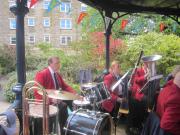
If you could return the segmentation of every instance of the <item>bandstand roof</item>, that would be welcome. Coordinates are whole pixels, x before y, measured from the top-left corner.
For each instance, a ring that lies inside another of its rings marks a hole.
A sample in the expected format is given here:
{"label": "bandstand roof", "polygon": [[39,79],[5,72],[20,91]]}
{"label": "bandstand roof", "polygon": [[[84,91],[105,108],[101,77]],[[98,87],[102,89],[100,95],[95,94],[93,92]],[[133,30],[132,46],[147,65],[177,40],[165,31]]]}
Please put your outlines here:
{"label": "bandstand roof", "polygon": [[165,15],[169,16],[172,15],[176,16],[180,16],[180,0],[78,0],[86,4],[99,10],[103,10],[115,12],[120,12],[137,13],[153,13]]}

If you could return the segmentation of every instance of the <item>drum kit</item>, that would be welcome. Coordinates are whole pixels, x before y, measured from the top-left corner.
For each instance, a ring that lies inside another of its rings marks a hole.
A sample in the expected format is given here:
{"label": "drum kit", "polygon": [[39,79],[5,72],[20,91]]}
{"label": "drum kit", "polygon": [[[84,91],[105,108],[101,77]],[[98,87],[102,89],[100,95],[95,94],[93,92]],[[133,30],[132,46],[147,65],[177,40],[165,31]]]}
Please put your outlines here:
{"label": "drum kit", "polygon": [[105,100],[109,99],[110,98],[110,94],[108,90],[106,88],[104,84],[105,83],[86,83],[81,85],[83,99],[77,99],[73,101],[73,107],[74,111],[72,113],[68,118],[64,128],[65,132],[65,135],[111,135],[112,131],[112,120],[111,116],[107,113],[103,113],[99,111],[100,104]]}
{"label": "drum kit", "polygon": [[[81,96],[79,95],[75,95],[74,93],[70,93],[66,91],[60,90],[48,89],[38,90],[38,93],[43,96],[43,100],[47,98],[61,100],[71,100],[73,105],[73,109],[71,113],[68,118],[64,127],[65,135],[111,135],[112,131],[112,120],[111,116],[107,113],[104,113],[99,111],[100,105],[103,101],[108,99],[110,98],[110,94],[103,83],[87,83],[81,85],[82,92]],[[46,127],[47,130],[42,132],[47,134],[49,129],[48,130],[47,124],[49,125],[48,120],[49,118],[54,116],[57,115],[57,110],[56,106],[49,105],[47,108],[47,104],[48,100],[46,100],[45,104],[43,101],[43,106],[38,101],[34,104],[32,104],[32,100],[31,99],[29,103],[29,105],[25,104],[27,103],[27,99],[29,100],[26,96],[26,92],[30,90],[25,91],[23,98],[24,96],[24,107],[27,109],[23,109],[25,118],[28,119],[27,117],[39,118],[44,119],[43,122],[45,122],[43,127]],[[28,126],[25,126],[26,130],[28,130]],[[33,88],[37,89],[37,86]],[[27,120],[26,122],[24,121],[27,125]],[[28,131],[25,132],[29,133]],[[44,118],[45,115],[45,120]]]}

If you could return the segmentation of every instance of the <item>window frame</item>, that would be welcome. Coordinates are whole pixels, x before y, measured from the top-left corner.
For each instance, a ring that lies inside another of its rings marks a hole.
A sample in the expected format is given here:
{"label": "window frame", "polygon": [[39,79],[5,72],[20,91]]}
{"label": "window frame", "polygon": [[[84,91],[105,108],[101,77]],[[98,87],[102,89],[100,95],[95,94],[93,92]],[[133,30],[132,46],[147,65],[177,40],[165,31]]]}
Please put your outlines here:
{"label": "window frame", "polygon": [[[48,17],[44,17],[43,20],[43,26],[46,27],[50,27],[51,23],[50,22],[50,18]],[[48,23],[45,22],[47,19],[49,24],[47,26],[46,24]]]}
{"label": "window frame", "polygon": [[[71,30],[72,28],[72,18],[60,18],[59,25],[60,29],[67,30]],[[62,22],[60,22],[64,20],[65,22],[64,27],[62,27]],[[71,22],[70,23],[69,25],[71,26],[67,28],[67,21]]]}
{"label": "window frame", "polygon": [[[28,17],[28,21],[27,19],[28,23],[27,21],[29,27],[34,27],[35,25],[35,17]],[[32,25],[31,23],[30,25],[30,19],[33,19],[34,20]]]}
{"label": "window frame", "polygon": [[[81,3],[81,12],[86,12],[87,10],[87,6],[88,7],[86,4],[82,3]],[[82,8],[86,8],[85,10]]]}
{"label": "window frame", "polygon": [[50,2],[50,0],[44,0],[43,3],[43,9],[47,10],[49,6]]}
{"label": "window frame", "polygon": [[[36,35],[29,35],[28,38],[28,43],[33,44],[35,44],[35,36]],[[31,41],[31,37],[33,37],[34,39],[33,41]]]}
{"label": "window frame", "polygon": [[[60,7],[60,12],[66,13],[70,11],[72,6],[71,7],[71,2],[67,1],[63,2],[61,2]],[[62,10],[62,4],[64,4],[65,5],[64,10]],[[66,5],[69,4],[69,7]]]}
{"label": "window frame", "polygon": [[[44,42],[50,43],[50,34],[44,34]],[[48,36],[49,37],[49,41],[46,41],[46,37]]]}
{"label": "window frame", "polygon": [[[9,18],[9,27],[11,30],[15,30],[16,28],[16,18]],[[12,22],[13,20],[15,24],[12,24]]]}
{"label": "window frame", "polygon": [[[72,35],[60,35],[60,45],[66,46],[67,44],[68,46],[68,41],[67,40],[69,36],[71,40],[70,42],[72,42]],[[65,43],[62,43],[62,38],[65,38]]]}
{"label": "window frame", "polygon": [[[10,45],[16,45],[16,37],[14,34],[14,36],[10,36]],[[15,43],[11,43],[13,42],[12,39],[13,37],[15,40],[14,41]]]}
{"label": "window frame", "polygon": [[14,0],[10,0],[8,2],[9,4],[9,8],[13,6],[16,6],[16,1]]}

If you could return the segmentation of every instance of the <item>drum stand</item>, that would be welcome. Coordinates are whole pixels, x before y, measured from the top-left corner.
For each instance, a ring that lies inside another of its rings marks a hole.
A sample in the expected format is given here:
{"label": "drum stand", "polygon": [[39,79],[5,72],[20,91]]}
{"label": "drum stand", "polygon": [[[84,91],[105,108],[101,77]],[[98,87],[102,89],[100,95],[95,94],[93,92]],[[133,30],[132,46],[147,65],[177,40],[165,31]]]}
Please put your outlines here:
{"label": "drum stand", "polygon": [[95,94],[93,94],[89,96],[89,100],[92,107],[92,111],[90,111],[94,114],[96,114],[96,104],[97,98]]}

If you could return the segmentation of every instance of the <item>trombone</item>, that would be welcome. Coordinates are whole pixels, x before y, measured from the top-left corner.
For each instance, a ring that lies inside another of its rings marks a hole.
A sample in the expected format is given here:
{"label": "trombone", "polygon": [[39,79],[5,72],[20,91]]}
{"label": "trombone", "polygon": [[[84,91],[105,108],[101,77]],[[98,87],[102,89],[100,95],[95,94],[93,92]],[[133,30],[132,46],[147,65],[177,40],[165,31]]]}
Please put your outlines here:
{"label": "trombone", "polygon": [[[23,88],[23,100],[22,98],[23,104],[23,135],[29,135],[29,121],[30,111],[31,107],[30,109],[30,104],[41,104],[43,108],[43,120],[42,124],[43,130],[43,135],[48,135],[49,131],[48,123],[49,113],[49,105],[46,91],[45,90],[38,82],[34,81],[30,81],[26,83]],[[42,100],[38,100],[30,98],[30,94],[32,93],[29,93],[35,90],[43,91],[41,92],[43,93]]]}

